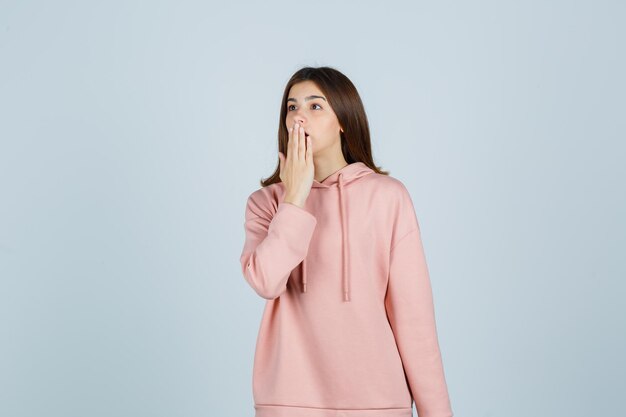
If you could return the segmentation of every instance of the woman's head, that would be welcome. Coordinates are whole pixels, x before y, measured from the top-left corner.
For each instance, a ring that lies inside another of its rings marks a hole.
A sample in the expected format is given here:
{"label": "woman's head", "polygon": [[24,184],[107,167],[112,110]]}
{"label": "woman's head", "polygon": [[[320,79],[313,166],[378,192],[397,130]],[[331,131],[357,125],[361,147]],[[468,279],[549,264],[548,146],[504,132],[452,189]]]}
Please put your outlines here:
{"label": "woman's head", "polygon": [[[353,83],[342,73],[332,67],[304,67],[293,74],[285,87],[281,103],[278,134],[278,149],[286,156],[289,134],[288,129],[298,122],[310,136],[314,159],[339,149],[347,163],[362,162],[376,172],[385,175],[389,174],[374,165],[371,149],[369,128],[366,114],[360,97]],[[269,178],[260,181],[263,187],[280,181],[280,162],[275,171]]]}
{"label": "woman's head", "polygon": [[331,159],[341,159],[341,141],[340,134],[343,129],[326,95],[317,85],[314,81],[306,80],[292,84],[284,107],[286,114],[280,118],[285,120],[285,129],[293,127],[296,122],[303,127],[306,135],[310,136],[312,149],[314,158],[327,157]]}

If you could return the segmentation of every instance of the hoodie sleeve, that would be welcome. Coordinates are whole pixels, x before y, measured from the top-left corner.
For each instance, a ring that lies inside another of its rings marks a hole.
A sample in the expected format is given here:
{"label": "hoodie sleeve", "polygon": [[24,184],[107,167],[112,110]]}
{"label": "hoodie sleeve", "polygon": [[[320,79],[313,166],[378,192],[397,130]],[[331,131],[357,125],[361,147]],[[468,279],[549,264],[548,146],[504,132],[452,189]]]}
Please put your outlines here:
{"label": "hoodie sleeve", "polygon": [[405,225],[409,230],[404,229],[393,243],[390,254],[390,264],[388,286],[385,301],[385,307],[396,341],[406,375],[419,417],[453,417],[446,383],[436,328],[432,290],[418,223],[410,197],[404,199],[404,218],[397,223]]}
{"label": "hoodie sleeve", "polygon": [[272,215],[266,204],[262,202],[264,198],[262,193],[253,193],[248,199],[246,209],[244,226],[245,230],[245,242],[240,259],[243,275],[252,288],[262,297],[269,300],[277,298],[285,291],[287,282],[291,272],[305,257],[317,222],[316,218],[309,212],[293,203],[279,202],[276,212]]}

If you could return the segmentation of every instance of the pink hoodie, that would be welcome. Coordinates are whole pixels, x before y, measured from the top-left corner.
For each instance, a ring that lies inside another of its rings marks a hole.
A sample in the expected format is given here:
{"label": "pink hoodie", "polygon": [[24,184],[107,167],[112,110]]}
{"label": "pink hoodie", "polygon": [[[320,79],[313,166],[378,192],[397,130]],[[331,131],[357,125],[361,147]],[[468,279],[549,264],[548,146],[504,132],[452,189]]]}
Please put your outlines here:
{"label": "pink hoodie", "polygon": [[452,413],[437,336],[432,291],[418,224],[411,198],[403,183],[392,177],[376,173],[361,162],[355,162],[337,171],[321,182],[314,181],[304,208],[283,201],[285,189],[281,182],[254,191],[248,198],[245,216],[245,244],[240,258],[243,275],[249,284],[266,302],[257,340],[253,372],[253,395],[257,417],[412,417],[412,400],[420,417],[452,417]]}

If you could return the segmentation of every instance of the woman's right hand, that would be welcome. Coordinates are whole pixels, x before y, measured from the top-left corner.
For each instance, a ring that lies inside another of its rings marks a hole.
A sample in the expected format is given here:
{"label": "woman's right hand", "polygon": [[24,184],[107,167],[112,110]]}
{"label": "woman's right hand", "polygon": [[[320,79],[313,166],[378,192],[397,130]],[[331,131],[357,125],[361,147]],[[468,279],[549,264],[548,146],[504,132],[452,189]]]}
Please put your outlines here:
{"label": "woman's right hand", "polygon": [[305,138],[304,128],[295,123],[293,127],[289,130],[289,135],[286,159],[283,153],[279,151],[280,166],[280,177],[286,189],[283,201],[303,207],[312,187],[314,175],[314,167],[311,143],[311,138]]}

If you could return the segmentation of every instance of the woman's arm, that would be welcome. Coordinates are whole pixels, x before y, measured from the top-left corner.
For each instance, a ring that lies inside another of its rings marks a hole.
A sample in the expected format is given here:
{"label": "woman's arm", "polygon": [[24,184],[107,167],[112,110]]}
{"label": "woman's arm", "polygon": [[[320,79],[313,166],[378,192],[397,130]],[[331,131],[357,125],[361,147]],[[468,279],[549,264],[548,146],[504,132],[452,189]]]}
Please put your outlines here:
{"label": "woman's arm", "polygon": [[248,199],[246,208],[245,221],[245,243],[240,259],[243,275],[252,288],[262,297],[269,300],[279,297],[286,289],[286,285],[291,272],[305,257],[317,222],[316,218],[310,212],[294,204],[286,202],[279,202],[276,213],[272,215],[266,204],[262,203],[264,193],[253,193]]}
{"label": "woman's arm", "polygon": [[385,298],[385,306],[388,318],[393,331],[412,395],[419,417],[453,417],[451,408],[437,334],[432,288],[422,243],[420,229],[413,203],[406,187],[402,186],[400,190],[400,199],[397,207],[395,228],[390,253],[390,263],[387,292]]}
{"label": "woman's arm", "polygon": [[419,229],[414,229],[402,238],[391,252],[390,274],[385,304],[389,320],[394,334],[416,407],[419,416],[434,417],[452,417],[452,413],[438,341],[431,285],[420,236]]}

